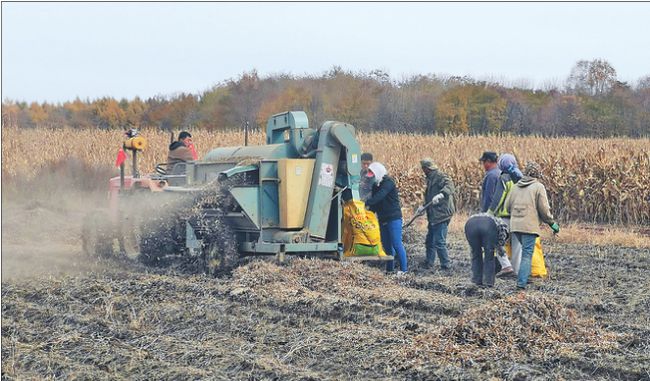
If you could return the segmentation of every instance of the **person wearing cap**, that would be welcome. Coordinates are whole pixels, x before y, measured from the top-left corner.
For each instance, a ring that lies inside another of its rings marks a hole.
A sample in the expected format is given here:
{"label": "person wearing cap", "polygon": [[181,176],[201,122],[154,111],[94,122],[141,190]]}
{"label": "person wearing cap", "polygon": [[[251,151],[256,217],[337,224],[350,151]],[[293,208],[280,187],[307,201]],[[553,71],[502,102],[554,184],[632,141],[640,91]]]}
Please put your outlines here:
{"label": "person wearing cap", "polygon": [[522,252],[517,281],[517,288],[525,289],[531,272],[532,260],[536,240],[540,233],[540,226],[541,222],[548,224],[555,234],[559,232],[560,227],[551,214],[546,189],[540,181],[542,175],[539,165],[532,161],[528,161],[523,172],[523,177],[512,189],[508,195],[505,202],[506,209],[510,212],[510,226],[511,234],[516,237],[522,246]]}
{"label": "person wearing cap", "polygon": [[424,158],[420,163],[423,171],[426,177],[426,187],[424,201],[424,205],[419,207],[416,213],[418,214],[422,213],[426,210],[428,222],[428,231],[426,239],[426,258],[423,268],[433,268],[435,260],[436,252],[440,262],[440,266],[442,270],[448,270],[452,267],[448,254],[446,239],[449,223],[455,211],[453,196],[455,189],[453,182],[449,176],[438,169],[431,158]]}
{"label": "person wearing cap", "polygon": [[[374,162],[369,165],[366,177],[372,178],[374,182],[371,195],[365,202],[368,208],[377,214],[378,220],[380,224],[380,231],[382,244],[386,254],[392,255],[398,259],[400,270],[397,274],[400,275],[408,271],[407,256],[402,240],[402,217],[401,208],[398,190],[394,181],[387,173],[386,168],[380,163]],[[387,272],[393,272],[395,267],[395,259],[387,262]]]}
{"label": "person wearing cap", "polygon": [[481,213],[486,213],[488,210],[492,201],[500,175],[500,172],[497,163],[497,154],[494,152],[485,151],[479,160],[483,165],[485,171],[485,175],[483,179],[480,203],[480,209]]}
{"label": "person wearing cap", "polygon": [[170,144],[167,162],[167,172],[172,173],[176,164],[195,160],[194,154],[191,149],[192,141],[192,135],[186,131],[181,131],[178,136],[178,140]]}
{"label": "person wearing cap", "polygon": [[367,177],[368,171],[368,167],[373,161],[373,154],[365,152],[361,156],[361,167],[362,167],[360,175],[361,178],[359,188],[360,196],[361,200],[365,202],[372,194],[372,189],[374,182],[374,177]]}

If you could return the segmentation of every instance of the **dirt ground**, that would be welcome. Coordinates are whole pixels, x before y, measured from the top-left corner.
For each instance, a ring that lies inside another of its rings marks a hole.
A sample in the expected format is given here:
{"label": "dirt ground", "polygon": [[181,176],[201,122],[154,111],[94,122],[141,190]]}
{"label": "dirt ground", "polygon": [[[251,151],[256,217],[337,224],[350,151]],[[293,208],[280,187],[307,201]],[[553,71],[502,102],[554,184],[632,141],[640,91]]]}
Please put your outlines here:
{"label": "dirt ground", "polygon": [[[151,269],[135,263],[91,260],[82,256],[78,235],[81,218],[88,208],[57,204],[3,200],[2,221],[2,379],[210,379],[219,380],[478,379],[583,379],[650,380],[650,251],[643,249],[544,242],[549,279],[534,282],[525,293],[515,292],[514,280],[498,280],[495,289],[481,289],[469,284],[469,250],[462,235],[451,233],[449,251],[455,267],[450,273],[418,269],[424,255],[423,232],[409,232],[405,238],[413,272],[405,277],[388,276],[374,266],[297,258],[281,266],[270,260],[249,260],[227,277],[215,278],[190,273],[177,267]],[[102,202],[96,199],[78,205],[91,205]]]}

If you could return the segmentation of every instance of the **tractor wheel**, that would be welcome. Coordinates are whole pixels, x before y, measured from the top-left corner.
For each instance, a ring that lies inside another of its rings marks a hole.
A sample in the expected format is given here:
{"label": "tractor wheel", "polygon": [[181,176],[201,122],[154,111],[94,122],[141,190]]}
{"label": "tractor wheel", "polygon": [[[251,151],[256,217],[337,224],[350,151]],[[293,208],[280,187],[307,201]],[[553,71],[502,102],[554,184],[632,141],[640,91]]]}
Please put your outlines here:
{"label": "tractor wheel", "polygon": [[113,256],[113,246],[114,232],[109,219],[108,215],[104,212],[97,211],[89,214],[84,218],[82,228],[82,245],[84,253],[91,258],[97,258],[104,259]]}

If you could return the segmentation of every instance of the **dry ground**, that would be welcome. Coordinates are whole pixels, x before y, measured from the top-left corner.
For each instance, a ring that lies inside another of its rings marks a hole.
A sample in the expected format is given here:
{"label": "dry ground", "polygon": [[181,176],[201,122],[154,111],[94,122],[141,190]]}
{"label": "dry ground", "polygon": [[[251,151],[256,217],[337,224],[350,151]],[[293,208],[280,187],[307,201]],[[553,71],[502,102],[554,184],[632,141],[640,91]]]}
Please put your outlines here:
{"label": "dry ground", "polygon": [[289,379],[304,380],[379,379],[620,379],[629,380],[650,379],[650,281],[650,254],[647,247],[629,248],[604,244],[575,244],[550,240],[544,242],[550,279],[535,283],[526,294],[514,293],[514,282],[499,280],[494,290],[479,289],[469,284],[469,257],[467,245],[458,231],[461,217],[454,224],[449,242],[455,269],[449,274],[421,271],[417,265],[423,258],[422,232],[410,231],[406,236],[413,272],[405,278],[392,277],[371,266],[312,260],[294,260],[282,267],[270,261],[254,260],[244,264],[230,276],[216,279],[189,273],[178,268],[150,269],[134,263],[96,262],[81,256],[77,234],[82,214],[102,199],[74,197],[72,204],[64,196],[56,203],[3,199],[2,226],[2,379],[209,379],[228,380]]}

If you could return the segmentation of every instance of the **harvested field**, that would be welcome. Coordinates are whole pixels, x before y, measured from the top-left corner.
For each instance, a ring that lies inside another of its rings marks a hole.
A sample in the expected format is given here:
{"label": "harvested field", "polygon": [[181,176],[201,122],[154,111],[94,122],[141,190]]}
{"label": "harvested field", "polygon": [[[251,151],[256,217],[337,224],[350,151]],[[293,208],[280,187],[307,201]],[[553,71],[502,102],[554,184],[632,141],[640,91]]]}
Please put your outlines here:
{"label": "harvested field", "polygon": [[[296,258],[285,265],[258,259],[248,261],[228,276],[217,278],[187,273],[179,267],[151,269],[131,262],[91,262],[81,255],[71,235],[76,226],[62,223],[48,237],[41,254],[46,264],[49,245],[67,241],[67,256],[61,260],[77,263],[77,267],[38,268],[29,273],[24,266],[41,261],[38,257],[21,257],[36,245],[22,240],[23,251],[5,251],[6,244],[17,246],[17,228],[3,229],[2,334],[2,379],[122,379],[325,380],[358,379],[598,379],[637,380],[650,378],[650,286],[647,274],[650,269],[649,249],[545,242],[550,279],[534,283],[526,293],[515,293],[513,280],[498,280],[495,289],[481,289],[469,284],[469,252],[463,237],[453,231],[450,242],[454,271],[450,274],[420,270],[417,265],[423,258],[423,232],[410,231],[405,238],[413,270],[407,277],[389,277],[373,266]],[[60,215],[49,205],[39,205],[30,209],[36,219],[50,212],[50,219]],[[16,215],[28,215],[15,204],[11,210]],[[3,212],[3,228],[8,220]]]}
{"label": "harvested field", "polygon": [[[568,165],[556,166],[548,181],[552,207],[568,221],[601,219],[612,223],[637,222],[641,226],[564,224],[558,239],[543,238],[550,279],[535,282],[526,293],[516,293],[513,280],[498,280],[494,290],[471,286],[468,247],[461,232],[465,216],[457,214],[450,227],[450,253],[455,265],[451,273],[425,271],[417,266],[424,256],[422,220],[404,233],[412,272],[404,277],[387,276],[376,266],[294,258],[285,266],[263,259],[246,260],[236,271],[218,278],[192,273],[189,267],[178,264],[164,268],[151,268],[129,261],[96,261],[81,255],[81,220],[89,212],[106,206],[106,179],[116,170],[111,167],[120,137],[115,131],[82,131],[74,145],[65,140],[66,130],[44,131],[3,129],[2,274],[2,379],[101,379],[328,380],[533,379],[602,380],[650,380],[650,247],[647,236],[649,182],[647,140],[431,137],[404,136],[383,134],[362,135],[362,143],[376,152],[398,176],[405,205],[418,199],[420,176],[417,159],[438,153],[443,167],[455,177],[461,206],[475,208],[481,174],[475,155],[487,147],[502,151],[511,146],[537,160],[547,153],[528,149],[541,144],[555,144],[555,149],[545,165],[567,159]],[[143,156],[145,164],[164,160],[166,135],[152,130],[152,149]],[[240,134],[213,134],[197,145],[202,154],[212,145],[239,144]],[[37,155],[10,155],[30,149],[26,144],[43,148]],[[573,156],[564,158],[561,147],[579,144]],[[621,177],[636,188],[619,194]],[[400,151],[400,144],[421,149]],[[602,155],[603,150],[612,150],[616,155]],[[610,160],[617,155],[625,157],[624,161]],[[604,185],[614,175],[619,180]]]}

